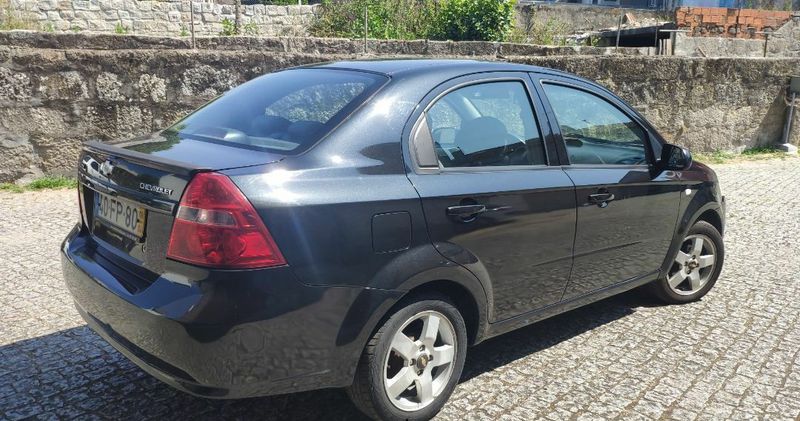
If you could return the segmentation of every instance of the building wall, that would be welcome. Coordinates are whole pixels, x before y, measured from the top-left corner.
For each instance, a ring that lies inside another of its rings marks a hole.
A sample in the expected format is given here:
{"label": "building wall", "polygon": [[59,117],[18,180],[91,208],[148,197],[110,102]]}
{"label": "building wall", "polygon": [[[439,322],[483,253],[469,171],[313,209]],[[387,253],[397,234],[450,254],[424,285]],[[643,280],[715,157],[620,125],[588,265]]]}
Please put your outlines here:
{"label": "building wall", "polygon": [[[72,174],[82,141],[127,138],[163,128],[215,96],[264,72],[307,63],[362,57],[363,43],[340,39],[288,38],[211,38],[199,40],[198,49],[191,49],[185,39],[105,35],[0,32],[0,182],[29,179],[43,174]],[[516,61],[569,71],[594,80],[610,88],[643,112],[667,139],[699,151],[730,150],[772,143],[780,138],[785,110],[784,92],[790,75],[800,69],[800,59],[714,59],[679,57],[656,57],[641,55],[641,50],[620,50],[624,54],[609,55],[601,48],[564,49],[482,42],[369,41],[370,57],[450,57]],[[800,141],[800,121],[796,122],[794,142]]]}
{"label": "building wall", "polygon": [[[71,32],[114,33],[118,26],[133,34],[164,36],[188,36],[191,29],[192,14],[191,9],[193,4],[195,34],[199,36],[217,36],[223,29],[223,19],[236,20],[236,7],[227,1],[203,0],[162,0],[158,1],[142,0],[10,0],[11,8],[22,18],[36,23],[44,30],[59,32]],[[314,16],[315,6],[285,6],[247,5],[240,8],[240,23],[243,31],[264,36],[304,36]]]}
{"label": "building wall", "polygon": [[683,33],[676,34],[675,55],[703,57],[800,57],[800,15],[797,15],[771,34],[768,39],[750,39],[738,38],[693,36]]}
{"label": "building wall", "polygon": [[679,29],[689,30],[692,36],[731,37],[754,39],[763,39],[764,35],[757,32],[775,31],[791,19],[793,11],[778,11],[708,7],[681,7],[675,10],[675,21]]}

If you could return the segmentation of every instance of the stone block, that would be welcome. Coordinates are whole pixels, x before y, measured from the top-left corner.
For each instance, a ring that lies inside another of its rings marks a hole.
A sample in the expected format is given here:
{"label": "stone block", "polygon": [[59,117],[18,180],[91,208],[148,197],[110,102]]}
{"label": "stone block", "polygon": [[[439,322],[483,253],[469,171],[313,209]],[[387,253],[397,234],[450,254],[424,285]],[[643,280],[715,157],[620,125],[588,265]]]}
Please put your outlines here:
{"label": "stone block", "polygon": [[114,10],[106,10],[101,12],[102,19],[115,21],[119,19],[119,15],[118,11]]}
{"label": "stone block", "polygon": [[102,10],[116,10],[114,11],[126,10],[126,3],[122,0],[103,0],[100,4]]}
{"label": "stone block", "polygon": [[137,86],[141,100],[150,101],[157,103],[165,102],[167,98],[166,93],[166,81],[160,77],[148,74],[140,76]]}
{"label": "stone block", "polygon": [[0,101],[16,101],[14,102],[26,101],[30,99],[32,94],[32,88],[30,78],[26,73],[13,71],[4,67],[0,67]]}
{"label": "stone block", "polygon": [[74,0],[72,3],[72,8],[77,11],[80,10],[90,10],[90,1],[86,0]]}
{"label": "stone block", "polygon": [[30,142],[34,149],[39,162],[39,168],[46,174],[74,176],[74,169],[82,147],[82,139],[75,137],[54,136],[40,135],[35,135],[30,137]]}
{"label": "stone block", "polygon": [[42,99],[53,100],[68,100],[85,99],[89,98],[88,88],[86,83],[81,74],[76,71],[67,71],[43,76],[39,84],[39,92]]}
{"label": "stone block", "polygon": [[285,16],[288,14],[285,6],[281,6],[267,5],[269,6],[265,6],[267,15],[272,17],[279,16]]}
{"label": "stone block", "polygon": [[41,0],[36,3],[36,8],[41,11],[52,11],[57,9],[58,5],[58,1],[56,0]]}
{"label": "stone block", "polygon": [[95,86],[97,98],[103,101],[124,101],[125,97],[121,92],[122,85],[117,74],[105,72],[98,76],[95,82]]}

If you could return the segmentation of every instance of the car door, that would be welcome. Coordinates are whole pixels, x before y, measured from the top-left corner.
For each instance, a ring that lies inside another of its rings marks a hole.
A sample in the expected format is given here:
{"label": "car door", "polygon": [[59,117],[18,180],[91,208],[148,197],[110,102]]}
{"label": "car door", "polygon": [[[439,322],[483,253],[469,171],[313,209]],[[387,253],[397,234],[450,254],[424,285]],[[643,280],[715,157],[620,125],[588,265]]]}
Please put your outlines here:
{"label": "car door", "polygon": [[568,300],[620,282],[656,275],[666,256],[676,224],[682,187],[676,173],[671,171],[655,173],[654,149],[661,147],[656,135],[645,121],[617,98],[594,86],[572,79],[547,76],[533,76],[543,98],[553,129],[559,139],[558,146],[563,158],[564,170],[576,186],[577,220],[573,270],[563,298]]}
{"label": "car door", "polygon": [[537,97],[530,95],[530,80],[526,73],[493,73],[469,76],[451,81],[430,93],[423,102],[421,111],[409,121],[415,122],[411,134],[410,148],[414,163],[409,178],[421,197],[429,234],[434,245],[444,257],[465,267],[483,281],[494,304],[490,321],[501,320],[559,302],[570,273],[576,219],[574,185],[558,165],[552,136],[548,127],[537,120],[542,111]]}

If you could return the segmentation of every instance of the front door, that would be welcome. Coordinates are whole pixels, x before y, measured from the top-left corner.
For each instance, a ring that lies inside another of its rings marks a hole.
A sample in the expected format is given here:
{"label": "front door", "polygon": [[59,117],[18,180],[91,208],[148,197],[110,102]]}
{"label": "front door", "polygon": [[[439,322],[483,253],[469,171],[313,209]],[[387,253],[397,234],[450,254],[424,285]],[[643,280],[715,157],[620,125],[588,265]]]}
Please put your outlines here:
{"label": "front door", "polygon": [[408,176],[421,196],[430,236],[435,246],[444,257],[467,268],[489,285],[488,295],[494,299],[494,310],[491,321],[503,320],[559,301],[570,274],[576,216],[574,186],[559,165],[548,165],[556,154],[548,128],[544,135],[534,113],[535,96],[529,94],[530,80],[525,73],[507,73],[456,80],[428,96],[435,97],[417,122],[416,148],[422,140],[434,145],[433,167],[419,168]]}
{"label": "front door", "polygon": [[543,80],[539,85],[548,104],[555,130],[559,131],[562,139],[561,148],[567,158],[565,172],[576,185],[577,221],[573,271],[563,299],[568,300],[620,282],[655,275],[665,260],[674,232],[679,208],[681,185],[677,175],[671,171],[655,174],[653,143],[655,134],[644,126],[644,122],[620,101],[592,86],[571,80]]}

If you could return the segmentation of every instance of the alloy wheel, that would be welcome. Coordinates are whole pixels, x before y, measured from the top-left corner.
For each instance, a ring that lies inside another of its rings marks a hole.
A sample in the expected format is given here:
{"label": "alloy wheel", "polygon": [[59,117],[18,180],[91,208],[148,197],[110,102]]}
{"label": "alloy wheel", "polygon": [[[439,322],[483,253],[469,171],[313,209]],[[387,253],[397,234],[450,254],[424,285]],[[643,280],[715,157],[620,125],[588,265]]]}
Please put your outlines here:
{"label": "alloy wheel", "polygon": [[694,234],[689,236],[683,241],[667,277],[667,281],[671,289],[676,293],[682,295],[692,295],[704,287],[713,275],[716,263],[716,246],[710,238],[702,234]]}
{"label": "alloy wheel", "polygon": [[404,411],[417,411],[430,405],[444,390],[452,375],[457,344],[455,329],[449,319],[437,311],[423,311],[415,315],[405,322],[393,337],[384,363],[383,376],[385,392],[392,404],[397,408]]}

